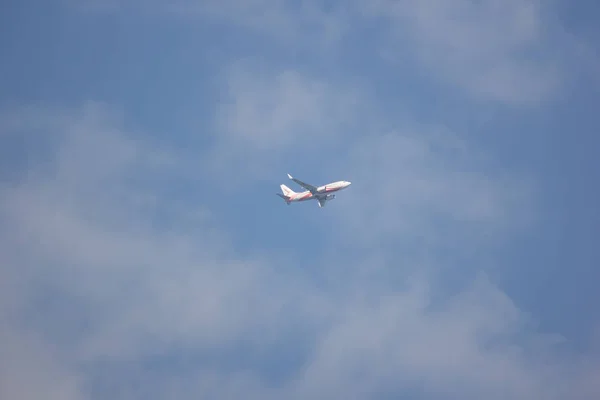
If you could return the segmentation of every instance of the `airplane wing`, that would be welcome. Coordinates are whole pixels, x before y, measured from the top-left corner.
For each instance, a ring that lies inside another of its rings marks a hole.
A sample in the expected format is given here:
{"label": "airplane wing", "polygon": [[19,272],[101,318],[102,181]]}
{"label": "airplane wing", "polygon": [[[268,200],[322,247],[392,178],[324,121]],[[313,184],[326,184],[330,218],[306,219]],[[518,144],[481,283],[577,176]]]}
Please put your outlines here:
{"label": "airplane wing", "polygon": [[327,201],[327,198],[325,197],[318,197],[317,199],[319,207],[324,207]]}
{"label": "airplane wing", "polygon": [[299,180],[295,178],[293,178],[289,173],[288,175],[289,179],[293,180],[296,183],[312,193],[313,194],[319,193],[318,192],[317,187],[310,185]]}

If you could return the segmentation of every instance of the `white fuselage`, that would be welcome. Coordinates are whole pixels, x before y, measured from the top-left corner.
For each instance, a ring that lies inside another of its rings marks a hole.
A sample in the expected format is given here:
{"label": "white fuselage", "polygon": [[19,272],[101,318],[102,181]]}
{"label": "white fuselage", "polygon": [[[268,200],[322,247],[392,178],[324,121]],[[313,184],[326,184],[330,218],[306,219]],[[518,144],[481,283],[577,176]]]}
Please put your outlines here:
{"label": "white fuselage", "polygon": [[352,183],[345,181],[339,181],[317,187],[318,193],[314,194],[307,190],[307,191],[291,194],[289,201],[298,202],[317,199],[318,198],[327,196],[327,195],[344,189],[348,187]]}

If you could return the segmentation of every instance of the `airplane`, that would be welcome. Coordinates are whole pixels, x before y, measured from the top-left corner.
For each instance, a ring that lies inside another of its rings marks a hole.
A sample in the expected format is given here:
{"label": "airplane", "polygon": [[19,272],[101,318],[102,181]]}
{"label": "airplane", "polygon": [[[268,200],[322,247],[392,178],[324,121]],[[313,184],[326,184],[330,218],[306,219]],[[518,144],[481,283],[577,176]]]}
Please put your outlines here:
{"label": "airplane", "polygon": [[283,184],[279,185],[283,193],[284,194],[276,193],[278,196],[285,200],[288,206],[292,202],[300,202],[310,200],[317,200],[319,207],[324,207],[327,201],[335,199],[335,194],[332,193],[346,188],[352,184],[348,181],[339,181],[317,187],[311,185],[303,182],[293,177],[289,174],[287,174],[289,179],[306,189],[306,191],[299,193],[295,192],[285,185]]}

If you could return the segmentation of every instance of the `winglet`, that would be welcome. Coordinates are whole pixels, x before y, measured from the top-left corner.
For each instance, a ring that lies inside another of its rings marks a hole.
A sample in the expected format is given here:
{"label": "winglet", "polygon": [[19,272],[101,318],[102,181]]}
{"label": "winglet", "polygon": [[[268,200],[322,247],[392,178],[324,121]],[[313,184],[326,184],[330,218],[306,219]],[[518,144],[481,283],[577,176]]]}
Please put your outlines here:
{"label": "winglet", "polygon": [[289,179],[293,179],[291,175],[288,173],[287,175]]}

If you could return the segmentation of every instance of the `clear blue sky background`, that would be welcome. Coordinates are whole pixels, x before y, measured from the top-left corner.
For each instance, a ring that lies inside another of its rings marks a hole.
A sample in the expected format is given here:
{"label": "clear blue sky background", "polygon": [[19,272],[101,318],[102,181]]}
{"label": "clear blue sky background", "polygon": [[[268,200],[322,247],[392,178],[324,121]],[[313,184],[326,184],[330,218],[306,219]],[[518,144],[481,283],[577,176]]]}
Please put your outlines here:
{"label": "clear blue sky background", "polygon": [[[593,1],[461,0],[392,1],[126,0],[22,1],[5,2],[0,18],[0,393],[2,399],[226,399],[350,399],[600,399],[599,239],[600,235],[598,137],[600,7]],[[288,172],[315,185],[344,179],[354,184],[321,210],[312,202],[287,206],[276,195]]]}

